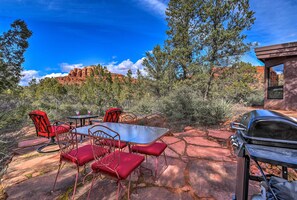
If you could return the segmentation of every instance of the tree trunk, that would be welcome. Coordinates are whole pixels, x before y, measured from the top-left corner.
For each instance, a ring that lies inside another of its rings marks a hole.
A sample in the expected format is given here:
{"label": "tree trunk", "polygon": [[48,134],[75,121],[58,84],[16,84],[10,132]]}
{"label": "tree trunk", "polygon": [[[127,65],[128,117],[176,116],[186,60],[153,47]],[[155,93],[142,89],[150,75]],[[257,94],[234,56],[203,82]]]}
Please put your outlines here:
{"label": "tree trunk", "polygon": [[209,94],[211,90],[211,87],[214,74],[213,67],[211,67],[210,71],[210,75],[207,85],[206,90],[204,96],[204,100],[207,100],[209,98]]}

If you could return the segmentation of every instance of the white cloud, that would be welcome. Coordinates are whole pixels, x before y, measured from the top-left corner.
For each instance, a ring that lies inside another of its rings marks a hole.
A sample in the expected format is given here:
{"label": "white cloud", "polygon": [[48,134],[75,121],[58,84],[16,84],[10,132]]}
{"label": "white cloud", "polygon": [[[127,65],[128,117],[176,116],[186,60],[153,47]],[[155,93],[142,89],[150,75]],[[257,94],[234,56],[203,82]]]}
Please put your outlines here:
{"label": "white cloud", "polygon": [[41,79],[47,78],[58,77],[69,75],[67,74],[69,73],[53,73],[42,76],[39,73],[39,71],[33,70],[25,70],[21,73],[23,76],[20,81],[19,85],[23,86],[27,86],[29,82],[33,79],[36,79],[38,83]]}
{"label": "white cloud", "polygon": [[41,77],[40,79],[47,78],[59,77],[63,76],[67,76],[69,74],[67,73],[50,73],[52,74],[48,74],[46,75]]}
{"label": "white cloud", "polygon": [[110,72],[115,73],[126,75],[129,69],[132,71],[132,74],[135,78],[138,68],[143,75],[145,74],[144,67],[142,64],[144,57],[134,63],[129,59],[125,60],[118,64],[114,61],[106,65],[107,68]]}
{"label": "white cloud", "polygon": [[165,17],[165,13],[167,6],[167,1],[155,0],[137,0],[144,8],[154,12],[159,15],[163,17]]}
{"label": "white cloud", "polygon": [[83,68],[83,64],[75,64],[61,63],[60,65],[62,72],[67,72],[67,73],[71,71],[72,69],[77,68]]}
{"label": "white cloud", "polygon": [[38,71],[34,70],[23,70],[25,71],[21,71],[23,72],[21,73],[23,77],[21,79],[19,84],[22,86],[28,85],[28,84],[33,78],[38,79],[39,77],[38,73],[39,73]]}

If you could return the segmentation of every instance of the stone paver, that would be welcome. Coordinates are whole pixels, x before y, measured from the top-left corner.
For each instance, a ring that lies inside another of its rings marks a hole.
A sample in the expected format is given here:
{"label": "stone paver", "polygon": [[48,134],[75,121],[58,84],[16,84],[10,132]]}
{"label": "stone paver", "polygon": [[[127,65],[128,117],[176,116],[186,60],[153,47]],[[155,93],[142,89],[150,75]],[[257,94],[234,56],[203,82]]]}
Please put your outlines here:
{"label": "stone paver", "polygon": [[191,145],[190,144],[187,148],[187,155],[191,157],[208,160],[219,161],[232,161],[232,159],[230,157],[231,154],[229,149],[216,148],[210,147],[202,147]]}
{"label": "stone paver", "polygon": [[184,173],[185,167],[186,169],[186,164],[178,159],[169,158],[167,159],[168,165],[169,166],[165,169],[165,163],[164,161],[159,162],[159,168],[161,168],[160,172],[162,172],[162,168],[164,169],[166,170],[163,172],[158,179],[155,184],[159,186],[164,186],[172,188],[180,188],[184,186],[185,184]]}
{"label": "stone paver", "polygon": [[134,200],[150,199],[159,200],[171,200],[175,199],[184,200],[188,200],[192,199],[190,195],[187,193],[173,193],[170,191],[164,188],[160,187],[147,187],[143,188],[137,189],[137,191],[133,192],[131,199]]}
{"label": "stone paver", "polygon": [[[228,199],[234,191],[236,164],[230,150],[221,146],[222,142],[226,141],[227,133],[222,132],[215,130],[210,130],[208,137],[206,131],[193,128],[194,127],[186,127],[183,132],[173,133],[173,136],[165,136],[162,140],[169,146],[165,151],[167,156],[168,166],[166,169],[163,155],[159,156],[158,171],[158,177],[156,181],[152,175],[155,164],[155,158],[148,156],[148,161],[142,164],[150,170],[141,169],[141,173],[133,173],[131,180],[131,199],[167,199],[171,200],[206,199]],[[59,153],[40,154],[35,151],[36,147],[32,148],[28,148],[13,158],[3,179],[3,183],[6,187],[6,191],[9,199],[64,199],[71,196],[76,171],[72,165],[68,164],[61,173],[57,185],[57,189],[54,193],[50,193],[57,170],[59,157]],[[117,186],[116,181],[108,177],[104,177],[96,180],[91,194],[90,199],[116,199]],[[82,184],[82,174],[79,179],[79,183],[75,199],[86,199],[88,194],[91,183],[91,177],[86,180],[85,184]],[[127,199],[127,193],[123,189],[120,199]],[[127,180],[122,183],[127,186]],[[90,171],[89,164],[86,171]]]}
{"label": "stone paver", "polygon": [[42,144],[48,142],[48,139],[46,138],[39,138],[30,140],[23,141],[18,143],[18,147],[21,148],[23,148],[33,146]]}
{"label": "stone paver", "polygon": [[224,140],[228,141],[230,137],[230,136],[234,134],[234,132],[227,131],[215,130],[209,129],[208,132],[208,136],[215,138]]}
{"label": "stone paver", "polygon": [[189,164],[189,175],[190,183],[194,190],[197,195],[201,198],[210,198],[212,197],[219,200],[232,199],[231,196],[235,189],[236,167],[236,162],[219,162],[200,160],[196,161],[191,161]]}
{"label": "stone paver", "polygon": [[7,188],[6,190],[8,197],[8,199],[29,199],[33,200],[46,199],[53,199],[59,196],[60,196],[61,192],[66,192],[68,188],[74,184],[75,173],[76,171],[72,169],[65,169],[61,171],[57,184],[56,191],[53,193],[50,192],[52,189],[56,173],[56,171],[40,176],[28,179],[27,181],[24,181],[20,183]]}
{"label": "stone paver", "polygon": [[219,143],[209,140],[205,138],[199,137],[184,137],[184,138],[188,144],[192,144],[201,146],[212,147],[221,147],[221,145]]}
{"label": "stone paver", "polygon": [[191,137],[197,137],[195,136],[203,137],[207,135],[205,131],[200,130],[196,129],[192,129],[194,130],[189,130],[184,132],[174,133],[172,134],[176,137],[180,138],[188,136]]}
{"label": "stone paver", "polygon": [[180,141],[181,141],[181,140],[175,137],[170,136],[166,136],[162,138],[162,141],[169,145],[172,144],[176,143]]}
{"label": "stone paver", "polygon": [[172,149],[174,149],[175,152],[182,156],[183,155],[185,154],[186,143],[183,141],[181,141],[170,145],[169,147]]}

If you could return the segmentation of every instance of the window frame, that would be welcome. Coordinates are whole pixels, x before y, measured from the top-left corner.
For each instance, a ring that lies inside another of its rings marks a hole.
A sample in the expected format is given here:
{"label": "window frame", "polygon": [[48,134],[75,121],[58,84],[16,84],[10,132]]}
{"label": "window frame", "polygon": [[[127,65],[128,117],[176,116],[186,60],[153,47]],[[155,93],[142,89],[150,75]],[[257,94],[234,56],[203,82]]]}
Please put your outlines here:
{"label": "window frame", "polygon": [[[267,99],[280,99],[278,100],[284,99],[284,84],[280,86],[269,86],[270,84],[270,69],[277,66],[282,65],[283,65],[283,73],[284,75],[284,70],[285,66],[284,63],[281,63],[277,64],[267,67]],[[282,90],[282,97],[276,98],[277,97],[273,97],[273,98],[269,96],[269,91],[272,90],[276,89],[280,89],[281,88]]]}

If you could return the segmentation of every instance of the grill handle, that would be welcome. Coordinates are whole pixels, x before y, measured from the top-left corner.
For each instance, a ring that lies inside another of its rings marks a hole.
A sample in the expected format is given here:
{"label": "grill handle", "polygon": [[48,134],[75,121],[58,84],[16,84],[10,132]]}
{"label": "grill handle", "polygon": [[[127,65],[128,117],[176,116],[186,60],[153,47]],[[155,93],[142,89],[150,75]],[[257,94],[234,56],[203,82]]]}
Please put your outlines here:
{"label": "grill handle", "polygon": [[242,124],[237,122],[231,122],[230,125],[231,129],[236,130],[246,131],[246,127]]}

